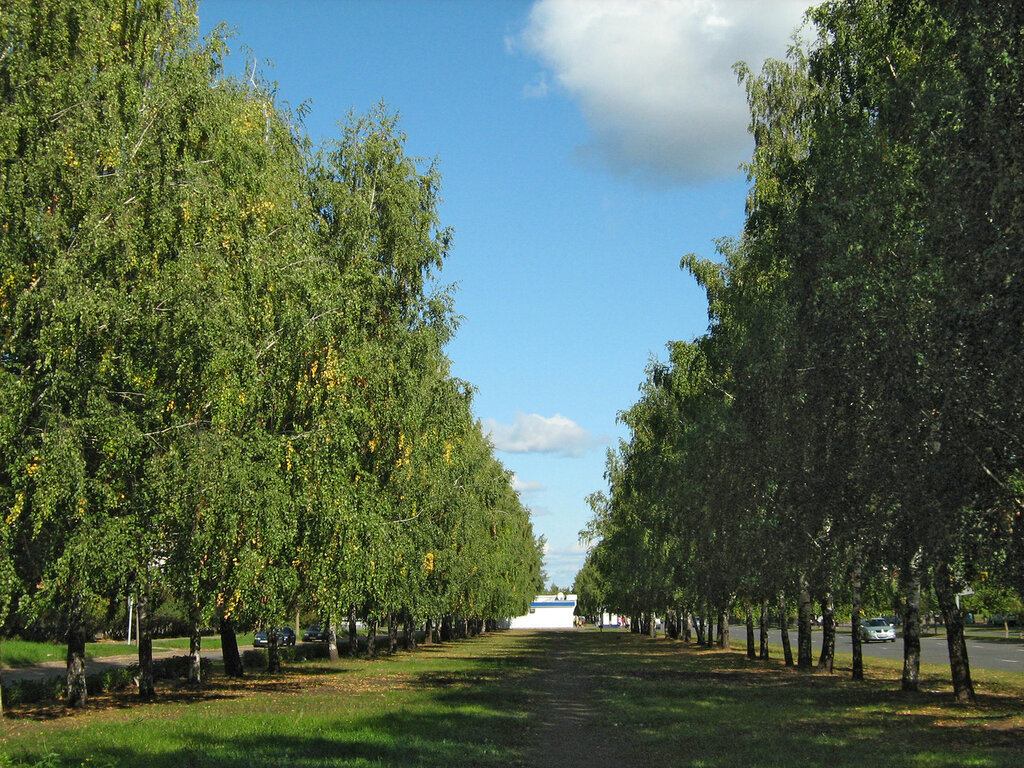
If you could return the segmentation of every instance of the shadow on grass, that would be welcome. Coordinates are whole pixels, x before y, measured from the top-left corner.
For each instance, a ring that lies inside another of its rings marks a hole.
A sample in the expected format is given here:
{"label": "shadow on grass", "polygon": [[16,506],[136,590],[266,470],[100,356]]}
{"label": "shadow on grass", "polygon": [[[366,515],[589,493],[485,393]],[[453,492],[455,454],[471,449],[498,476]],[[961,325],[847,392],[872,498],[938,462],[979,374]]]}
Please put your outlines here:
{"label": "shadow on grass", "polygon": [[907,694],[899,690],[899,681],[875,678],[857,684],[842,676],[797,672],[777,662],[749,661],[741,651],[690,653],[680,643],[632,641],[620,648],[604,697],[609,731],[624,730],[641,739],[656,761],[713,768],[739,765],[802,766],[821,762],[833,766],[852,766],[880,762],[892,766],[1024,766],[1024,714],[1018,698],[981,691],[975,708],[964,709],[954,703],[947,680],[924,677],[921,693]]}
{"label": "shadow on grass", "polygon": [[[115,713],[108,722],[88,722],[89,728],[51,729],[41,723],[37,738],[9,741],[15,766],[41,763],[51,751],[65,756],[68,765],[93,764],[119,766],[261,768],[265,766],[415,766],[466,765],[507,768],[529,764],[528,746],[538,724],[537,703],[551,693],[547,683],[552,668],[564,665],[579,680],[603,738],[629,743],[645,764],[722,768],[740,766],[795,768],[820,763],[836,768],[881,763],[894,768],[1013,767],[1024,765],[1024,720],[1019,687],[1014,697],[981,692],[977,708],[957,708],[944,679],[925,677],[922,693],[908,695],[898,691],[898,681],[876,678],[856,684],[841,676],[798,673],[775,661],[749,661],[741,651],[695,651],[681,644],[618,633],[575,632],[558,635],[536,632],[424,647],[420,653],[394,658],[394,664],[352,664],[316,666],[277,678],[258,678],[195,698],[196,708],[185,690],[179,700],[164,698],[169,714],[147,718],[147,706],[132,720]],[[351,678],[362,686],[353,694],[333,685]],[[581,753],[577,765],[588,764],[588,753]]]}
{"label": "shadow on grass", "polygon": [[[543,653],[542,647],[495,648],[493,643],[475,640],[441,647],[426,647],[427,652],[385,659],[383,664],[342,663],[338,666],[314,666],[278,677],[258,677],[224,684],[221,695],[213,684],[201,696],[187,690],[162,694],[153,709],[135,700],[111,703],[107,722],[86,721],[89,727],[46,732],[46,738],[8,744],[13,766],[53,766],[91,764],[118,766],[259,768],[263,766],[432,766],[458,764],[502,768],[520,763],[516,754],[529,723],[528,703],[536,678],[536,666]],[[353,678],[359,685],[349,697],[328,680],[332,676]],[[138,717],[127,720],[117,712],[123,706],[137,711]],[[160,715],[158,704],[184,705]]]}

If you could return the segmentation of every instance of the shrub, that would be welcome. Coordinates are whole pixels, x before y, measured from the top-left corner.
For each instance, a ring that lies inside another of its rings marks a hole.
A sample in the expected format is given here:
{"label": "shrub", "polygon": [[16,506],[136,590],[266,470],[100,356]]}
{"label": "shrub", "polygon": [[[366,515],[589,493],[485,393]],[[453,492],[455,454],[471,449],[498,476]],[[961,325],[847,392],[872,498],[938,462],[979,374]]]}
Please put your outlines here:
{"label": "shrub", "polygon": [[281,650],[282,656],[282,661],[286,662],[316,660],[325,659],[329,658],[329,648],[327,643],[310,643],[288,647]]}
{"label": "shrub", "polygon": [[[38,680],[21,680],[3,684],[3,700],[6,705],[17,704],[37,703],[60,700],[64,696],[66,679],[62,676],[53,676]],[[134,684],[138,671],[137,663],[123,667],[108,669],[99,673],[88,675],[86,679],[87,689],[92,694],[122,690]],[[188,655],[154,659],[154,679],[158,681],[179,679],[187,677],[190,666],[190,660]],[[204,678],[210,674],[211,662],[203,657],[201,661],[201,673]]]}
{"label": "shrub", "polygon": [[241,656],[243,667],[251,669],[266,669],[268,665],[267,651],[260,649],[249,649],[242,651]]}
{"label": "shrub", "polygon": [[34,703],[59,700],[64,694],[65,684],[65,678],[57,676],[45,678],[40,680],[19,680],[3,685],[3,699],[5,704]]}

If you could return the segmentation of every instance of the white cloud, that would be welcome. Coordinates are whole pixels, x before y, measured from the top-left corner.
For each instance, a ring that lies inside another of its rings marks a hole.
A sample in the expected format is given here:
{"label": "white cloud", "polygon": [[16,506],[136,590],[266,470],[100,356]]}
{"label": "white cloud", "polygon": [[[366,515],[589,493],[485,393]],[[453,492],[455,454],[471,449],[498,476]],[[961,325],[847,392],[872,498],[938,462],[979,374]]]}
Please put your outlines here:
{"label": "white cloud", "polygon": [[521,480],[517,475],[513,474],[512,479],[512,488],[521,495],[539,492],[545,490],[545,486],[537,481],[529,481]]}
{"label": "white cloud", "polygon": [[733,172],[752,152],[745,95],[731,67],[742,59],[757,71],[765,57],[781,58],[810,0],[538,0],[533,6],[519,45],[537,56],[552,71],[558,84],[577,101],[593,132],[592,142],[579,150],[584,157],[596,159],[619,173],[663,181],[696,182]]}
{"label": "white cloud", "polygon": [[583,565],[586,557],[586,548],[579,545],[575,545],[568,547],[553,547],[546,543],[544,553],[544,567],[548,577],[548,581],[554,581],[559,585],[567,588],[571,586],[576,574]]}
{"label": "white cloud", "polygon": [[490,433],[490,438],[497,450],[515,453],[555,453],[565,456],[579,457],[596,443],[590,433],[571,420],[559,414],[549,418],[534,414],[520,414],[516,415],[514,424],[508,425],[502,424],[493,419],[482,419],[484,431]]}

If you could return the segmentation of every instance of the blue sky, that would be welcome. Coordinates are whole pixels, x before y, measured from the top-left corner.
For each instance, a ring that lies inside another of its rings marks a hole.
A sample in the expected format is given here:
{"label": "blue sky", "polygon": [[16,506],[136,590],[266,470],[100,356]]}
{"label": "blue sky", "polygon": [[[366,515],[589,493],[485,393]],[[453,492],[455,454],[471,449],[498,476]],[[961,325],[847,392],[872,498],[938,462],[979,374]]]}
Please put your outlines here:
{"label": "blue sky", "polygon": [[442,223],[454,229],[454,247],[438,282],[457,285],[456,310],[465,320],[448,350],[454,374],[476,386],[475,409],[532,513],[534,528],[547,539],[546,571],[561,587],[569,586],[586,553],[576,537],[591,516],[584,497],[604,488],[605,453],[627,435],[616,415],[635,401],[649,360],[664,357],[667,341],[693,338],[707,330],[706,301],[693,279],[679,270],[680,258],[691,252],[713,258],[715,238],[739,235],[748,183],[738,167],[750,154],[745,99],[730,66],[741,59],[758,69],[766,56],[781,57],[807,3],[799,0],[437,0],[433,2],[354,0],[201,0],[200,17],[204,32],[221,21],[233,29],[231,69],[238,70],[247,47],[290,104],[312,103],[305,127],[314,140],[332,137],[350,112],[365,113],[381,101],[400,116],[410,155],[437,160],[443,179]]}

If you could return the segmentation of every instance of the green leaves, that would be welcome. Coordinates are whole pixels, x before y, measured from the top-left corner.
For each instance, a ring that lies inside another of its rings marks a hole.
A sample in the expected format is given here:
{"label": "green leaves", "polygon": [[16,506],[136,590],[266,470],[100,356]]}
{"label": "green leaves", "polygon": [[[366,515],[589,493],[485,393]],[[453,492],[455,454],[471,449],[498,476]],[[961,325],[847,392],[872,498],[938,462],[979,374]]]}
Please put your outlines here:
{"label": "green leaves", "polygon": [[0,61],[0,467],[4,509],[0,556],[0,619],[21,591],[27,616],[44,604],[69,616],[83,605],[137,591],[169,589],[199,613],[275,623],[298,608],[313,608],[338,617],[354,602],[372,610],[453,611],[474,603],[480,610],[517,612],[540,565],[529,520],[471,415],[468,386],[451,378],[443,348],[455,330],[450,294],[434,284],[452,239],[438,218],[440,179],[436,166],[405,156],[405,134],[383,106],[342,126],[339,138],[316,150],[254,72],[242,82],[221,75],[219,32],[199,43],[194,3],[158,0],[126,5],[95,0],[70,7],[41,0],[4,11],[0,23],[7,46]]}
{"label": "green leaves", "polygon": [[[725,574],[743,592],[791,587],[796,569],[824,582],[865,555],[894,573],[923,552],[927,566],[950,565],[953,580],[967,578],[978,569],[1001,566],[1020,578],[1006,553],[1021,541],[1019,521],[1022,392],[1017,364],[1021,351],[1020,202],[1023,176],[1012,157],[1021,140],[1019,45],[1022,20],[1016,3],[897,3],[879,0],[819,4],[809,12],[818,37],[806,51],[796,47],[785,62],[767,61],[758,74],[743,64],[736,71],[747,88],[755,150],[748,167],[751,186],[742,238],[717,243],[721,264],[688,255],[682,262],[708,294],[710,332],[692,345],[696,358],[676,346],[671,362],[651,369],[641,400],[623,415],[633,434],[609,465],[613,497],[595,511],[603,538],[593,559],[610,582],[637,578],[630,554],[666,518],[686,534],[671,543],[675,583],[706,596],[713,585],[688,569],[691,562],[710,563],[723,541],[733,550],[736,573]],[[667,568],[651,556],[652,570]]]}

